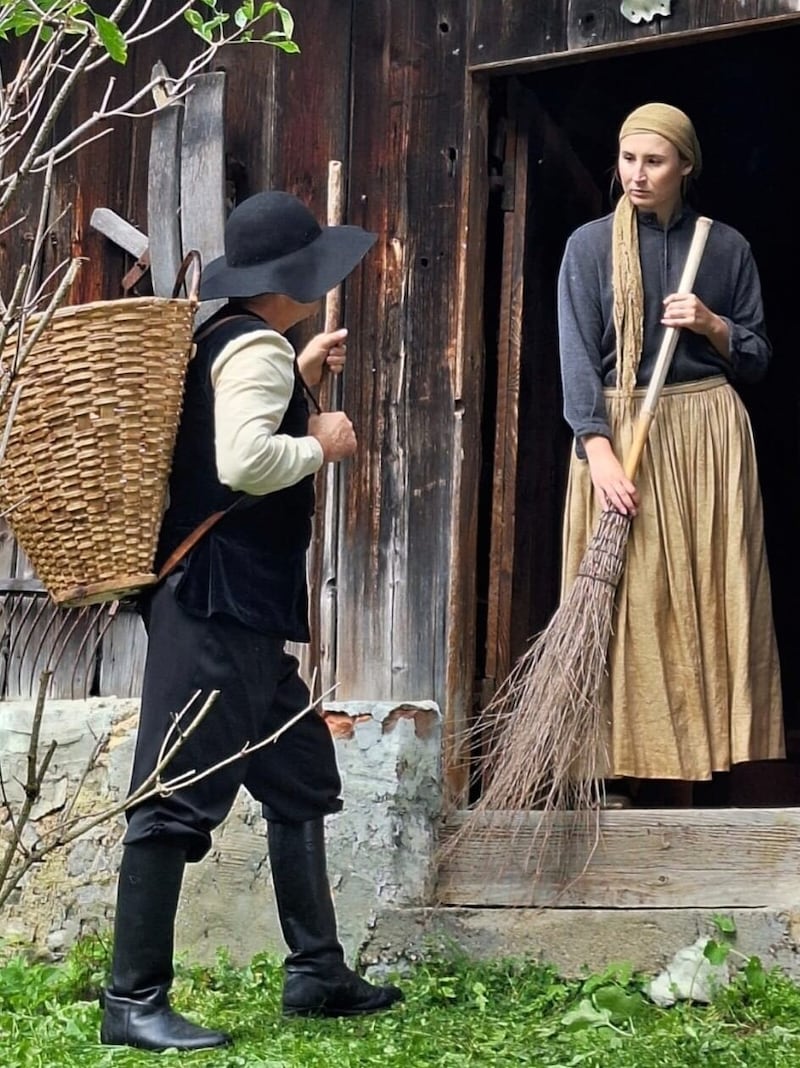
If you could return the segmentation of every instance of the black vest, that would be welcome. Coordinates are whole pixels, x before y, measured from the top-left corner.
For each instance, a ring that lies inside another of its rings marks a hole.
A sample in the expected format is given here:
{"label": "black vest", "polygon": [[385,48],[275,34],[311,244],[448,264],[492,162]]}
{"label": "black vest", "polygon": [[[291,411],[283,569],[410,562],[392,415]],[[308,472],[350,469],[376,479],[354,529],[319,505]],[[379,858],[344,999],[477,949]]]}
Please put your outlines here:
{"label": "black vest", "polygon": [[[176,599],[188,613],[206,618],[218,612],[231,616],[244,625],[275,637],[302,642],[309,641],[306,559],[314,507],[314,476],[309,476],[292,486],[261,497],[247,496],[227,488],[217,478],[214,437],[214,398],[210,375],[213,363],[228,341],[266,327],[265,322],[253,314],[244,316],[228,305],[198,331],[197,351],[187,371],[183,410],[173,458],[169,505],[162,524],[156,567],[207,517],[237,501],[237,506],[206,534],[177,568]],[[298,437],[307,435],[308,409],[302,382],[295,368],[295,387],[278,433]],[[221,323],[205,337],[210,325]]]}

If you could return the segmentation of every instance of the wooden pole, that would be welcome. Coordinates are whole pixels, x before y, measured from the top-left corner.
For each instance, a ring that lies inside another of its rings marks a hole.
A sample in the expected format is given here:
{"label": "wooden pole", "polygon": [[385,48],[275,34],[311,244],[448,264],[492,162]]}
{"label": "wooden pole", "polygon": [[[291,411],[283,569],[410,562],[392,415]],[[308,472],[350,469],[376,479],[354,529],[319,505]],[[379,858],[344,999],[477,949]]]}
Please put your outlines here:
{"label": "wooden pole", "polygon": [[[337,634],[337,588],[339,503],[341,494],[341,473],[339,464],[328,464],[325,469],[319,513],[322,518],[321,542],[316,538],[320,565],[316,568],[319,629],[317,638],[319,653],[318,663],[320,689],[324,692],[332,687],[336,680]],[[332,226],[341,225],[344,217],[344,180],[342,162],[331,159],[328,166],[327,207],[327,223]],[[320,395],[323,410],[338,410],[342,404],[342,375],[324,374]],[[324,329],[328,333],[342,326],[342,288],[341,284],[326,295],[324,314]]]}

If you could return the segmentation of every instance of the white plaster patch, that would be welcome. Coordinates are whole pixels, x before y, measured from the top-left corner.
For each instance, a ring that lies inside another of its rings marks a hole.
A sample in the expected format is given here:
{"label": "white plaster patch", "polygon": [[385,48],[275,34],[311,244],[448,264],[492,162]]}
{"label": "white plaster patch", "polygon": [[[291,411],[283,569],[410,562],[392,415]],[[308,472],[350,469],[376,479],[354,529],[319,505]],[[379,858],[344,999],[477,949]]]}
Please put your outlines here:
{"label": "white plaster patch", "polygon": [[667,16],[671,15],[671,0],[622,0],[620,11],[624,17],[633,24],[637,24],[643,21],[651,22],[656,15]]}

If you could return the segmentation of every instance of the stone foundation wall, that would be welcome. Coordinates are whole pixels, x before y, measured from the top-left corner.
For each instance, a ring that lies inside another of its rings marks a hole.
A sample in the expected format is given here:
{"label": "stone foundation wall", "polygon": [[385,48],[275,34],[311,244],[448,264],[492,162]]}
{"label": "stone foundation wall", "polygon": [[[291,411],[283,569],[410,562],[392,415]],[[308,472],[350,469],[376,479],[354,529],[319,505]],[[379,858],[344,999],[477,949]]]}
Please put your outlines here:
{"label": "stone foundation wall", "polygon": [[[327,821],[330,876],[345,950],[352,957],[358,953],[385,908],[429,903],[433,880],[434,833],[441,804],[441,721],[434,703],[353,702],[326,706],[326,719],[334,736],[344,787],[345,810]],[[265,826],[259,807],[242,791],[228,819],[216,832],[211,853],[199,864],[188,868],[178,920],[178,948],[192,960],[209,961],[219,946],[226,946],[234,961],[242,964],[261,949],[284,950],[275,912],[266,851]],[[85,932],[110,932],[124,819],[120,816],[93,829],[72,844],[49,855],[31,871],[0,913],[0,940],[29,944],[58,955]],[[79,809],[84,815],[104,810],[125,796],[131,764],[138,706],[134,700],[48,701],[41,736],[42,753],[53,739],[58,744],[25,840],[27,845],[65,809],[98,741],[107,736],[105,746],[80,795]],[[0,769],[13,811],[22,800],[33,705],[29,702],[0,702]],[[8,840],[8,820],[0,825],[0,842]]]}

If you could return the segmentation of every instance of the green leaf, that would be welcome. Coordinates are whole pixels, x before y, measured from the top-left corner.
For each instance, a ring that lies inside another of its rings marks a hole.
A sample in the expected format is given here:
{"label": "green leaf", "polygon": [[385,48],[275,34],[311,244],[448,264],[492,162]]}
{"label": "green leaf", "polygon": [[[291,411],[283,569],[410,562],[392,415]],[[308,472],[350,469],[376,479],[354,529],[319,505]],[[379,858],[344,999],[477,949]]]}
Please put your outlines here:
{"label": "green leaf", "polygon": [[744,967],[743,970],[748,989],[752,992],[761,992],[765,989],[767,976],[760,958],[756,956],[751,956]]}
{"label": "green leaf", "polygon": [[21,15],[16,17],[9,27],[14,32],[15,36],[20,37],[34,29],[38,24],[39,20],[33,16],[27,16]]}
{"label": "green leaf", "polygon": [[611,1025],[611,1013],[607,1010],[598,1010],[589,998],[583,998],[576,1009],[571,1010],[564,1015],[562,1022],[565,1028],[569,1030],[580,1030]]}
{"label": "green leaf", "polygon": [[283,32],[288,40],[292,39],[294,31],[294,20],[289,10],[279,3],[276,6],[276,10],[279,16],[281,23]]}
{"label": "green leaf", "polygon": [[704,956],[712,965],[717,966],[721,965],[727,958],[730,952],[730,947],[726,944],[710,939],[706,944],[703,952]]}
{"label": "green leaf", "polygon": [[203,25],[203,18],[198,12],[192,9],[188,9],[184,14],[185,21],[196,31],[199,31]]}
{"label": "green leaf", "polygon": [[94,15],[96,29],[102,43],[112,60],[123,65],[127,59],[127,43],[118,26],[110,20],[99,14]]}
{"label": "green leaf", "polygon": [[640,1015],[645,1008],[645,1003],[641,995],[634,993],[629,994],[620,986],[615,984],[598,989],[595,993],[593,1001],[598,1009],[609,1013],[613,1022],[617,1023],[626,1022]]}
{"label": "green leaf", "polygon": [[731,936],[735,936],[737,932],[736,926],[734,920],[730,917],[719,914],[712,917],[713,924],[720,933]]}
{"label": "green leaf", "polygon": [[475,1002],[479,1011],[484,1012],[488,1005],[488,999],[486,986],[480,982],[476,982],[472,984],[472,992],[475,997]]}

